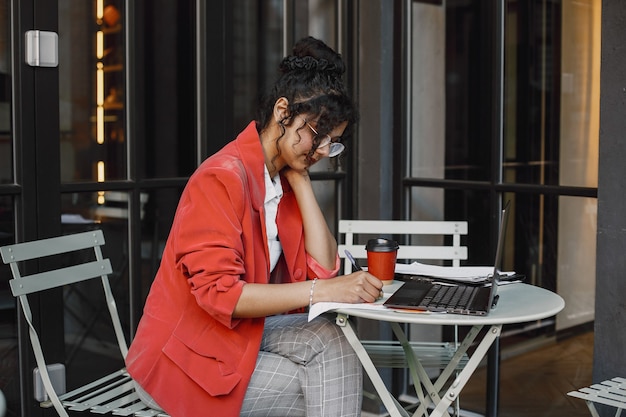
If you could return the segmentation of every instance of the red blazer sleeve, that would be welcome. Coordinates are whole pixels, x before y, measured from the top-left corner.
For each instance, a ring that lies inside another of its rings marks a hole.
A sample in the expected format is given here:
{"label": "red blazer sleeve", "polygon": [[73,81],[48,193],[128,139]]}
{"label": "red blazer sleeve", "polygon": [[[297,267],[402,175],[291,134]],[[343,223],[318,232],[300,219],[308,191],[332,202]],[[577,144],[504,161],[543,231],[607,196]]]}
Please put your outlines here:
{"label": "red blazer sleeve", "polygon": [[307,253],[307,263],[309,271],[309,276],[316,277],[321,279],[325,279],[330,278],[337,276],[339,270],[341,265],[339,256],[337,253],[335,268],[332,270],[327,269],[319,264],[316,260]]}
{"label": "red blazer sleeve", "polygon": [[180,203],[176,219],[171,232],[177,267],[188,280],[192,292],[199,306],[220,322],[231,328],[237,324],[237,320],[232,320],[232,314],[242,291],[244,283],[241,278],[253,279],[260,272],[265,280],[268,273],[255,269],[254,254],[247,254],[251,261],[246,263],[246,236],[255,233],[250,220],[250,209],[245,198],[246,188],[244,179],[233,170],[212,167],[197,173],[189,182]]}

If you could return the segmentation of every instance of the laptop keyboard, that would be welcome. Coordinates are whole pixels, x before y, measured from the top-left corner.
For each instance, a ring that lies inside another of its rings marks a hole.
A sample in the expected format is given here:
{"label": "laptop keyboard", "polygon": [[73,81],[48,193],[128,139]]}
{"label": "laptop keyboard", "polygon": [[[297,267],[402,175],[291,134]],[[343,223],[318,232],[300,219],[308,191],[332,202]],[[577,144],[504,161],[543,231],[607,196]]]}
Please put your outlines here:
{"label": "laptop keyboard", "polygon": [[460,308],[467,308],[469,302],[472,298],[474,294],[478,291],[478,287],[462,286],[449,286],[437,284],[434,284],[429,292],[422,301],[422,305],[431,309],[439,309],[444,310]]}

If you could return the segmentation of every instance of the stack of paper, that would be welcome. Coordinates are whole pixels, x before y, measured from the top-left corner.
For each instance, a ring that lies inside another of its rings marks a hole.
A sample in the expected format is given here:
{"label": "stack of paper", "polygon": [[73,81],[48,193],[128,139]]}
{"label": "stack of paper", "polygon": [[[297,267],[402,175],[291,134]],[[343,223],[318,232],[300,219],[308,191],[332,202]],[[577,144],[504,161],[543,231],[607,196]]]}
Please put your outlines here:
{"label": "stack of paper", "polygon": [[[453,280],[461,282],[478,282],[485,281],[494,271],[494,266],[472,266],[454,267],[423,264],[418,262],[414,262],[410,264],[396,264],[395,272],[403,274],[418,275],[449,280]],[[515,272],[502,272],[503,275],[513,275]]]}

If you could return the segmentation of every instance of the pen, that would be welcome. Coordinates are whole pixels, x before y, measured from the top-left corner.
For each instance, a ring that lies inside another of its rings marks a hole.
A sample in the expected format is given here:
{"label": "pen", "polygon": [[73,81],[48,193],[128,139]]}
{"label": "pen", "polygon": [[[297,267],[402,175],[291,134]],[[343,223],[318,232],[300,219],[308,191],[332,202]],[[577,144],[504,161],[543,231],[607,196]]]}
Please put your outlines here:
{"label": "pen", "polygon": [[353,266],[355,270],[360,271],[362,271],[362,269],[357,263],[355,259],[351,253],[347,250],[344,250],[344,252],[347,258],[349,259]]}

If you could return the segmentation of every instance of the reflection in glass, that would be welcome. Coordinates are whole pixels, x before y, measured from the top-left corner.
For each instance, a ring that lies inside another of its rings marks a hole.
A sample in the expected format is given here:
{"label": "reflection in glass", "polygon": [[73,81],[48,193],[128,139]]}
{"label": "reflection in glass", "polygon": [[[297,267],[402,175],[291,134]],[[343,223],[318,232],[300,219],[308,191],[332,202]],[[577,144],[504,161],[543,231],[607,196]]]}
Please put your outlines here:
{"label": "reflection in glass", "polygon": [[61,169],[61,179],[66,182],[83,181],[99,181],[125,179],[126,175],[125,92],[125,63],[124,59],[125,37],[123,22],[124,1],[118,0],[88,2],[73,0],[61,0],[58,8],[72,12],[59,14],[59,77]]}

